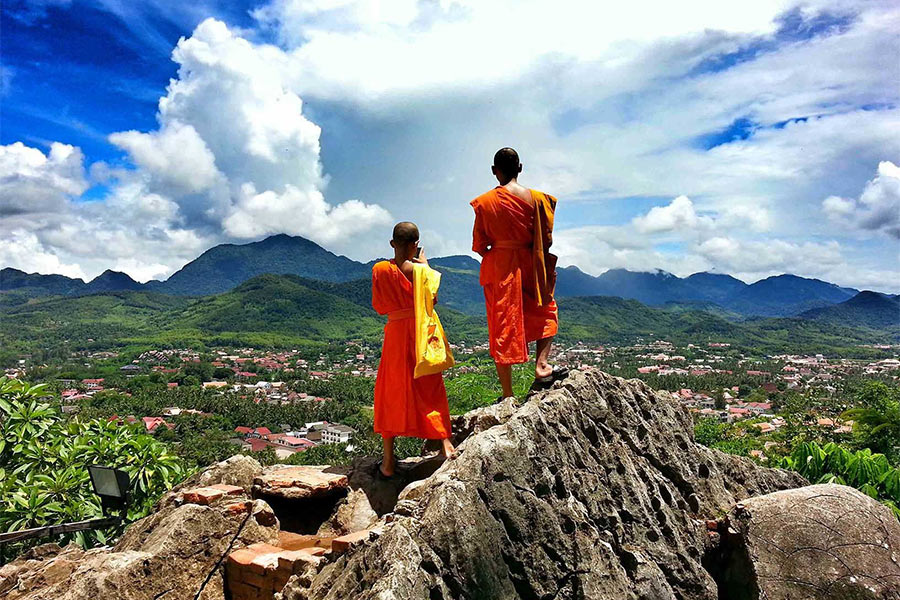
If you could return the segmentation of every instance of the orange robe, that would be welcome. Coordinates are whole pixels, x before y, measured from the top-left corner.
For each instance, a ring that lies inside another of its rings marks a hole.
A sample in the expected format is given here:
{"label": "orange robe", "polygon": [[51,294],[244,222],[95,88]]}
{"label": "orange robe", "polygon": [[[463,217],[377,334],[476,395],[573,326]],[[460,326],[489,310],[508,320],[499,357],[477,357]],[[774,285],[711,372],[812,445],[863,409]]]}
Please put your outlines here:
{"label": "orange robe", "polygon": [[441,373],[414,378],[415,359],[415,327],[413,286],[392,260],[375,263],[372,272],[372,306],[379,314],[388,316],[375,388],[374,411],[374,431],[385,436],[398,436],[437,439],[449,437],[451,429],[447,396]]}
{"label": "orange robe", "polygon": [[[484,289],[491,355],[498,364],[515,364],[528,362],[528,342],[556,335],[558,328],[558,307],[552,295],[555,261],[537,268],[533,249],[535,244],[535,201],[526,201],[499,186],[470,202],[476,214],[473,235],[473,250],[483,256],[480,271],[480,282]],[[552,204],[549,219],[545,218],[540,232],[541,250],[545,253],[552,242]],[[545,283],[543,295],[548,297],[539,299],[539,286],[535,274],[538,268],[547,268],[539,276]]]}

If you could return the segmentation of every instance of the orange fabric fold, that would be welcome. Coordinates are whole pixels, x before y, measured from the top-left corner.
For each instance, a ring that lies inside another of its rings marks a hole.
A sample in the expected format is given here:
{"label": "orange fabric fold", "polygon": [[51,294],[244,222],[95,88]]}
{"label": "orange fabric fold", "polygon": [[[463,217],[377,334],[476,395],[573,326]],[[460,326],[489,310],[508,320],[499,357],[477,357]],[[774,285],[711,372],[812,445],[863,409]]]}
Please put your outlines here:
{"label": "orange fabric fold", "polygon": [[374,431],[385,436],[399,436],[438,439],[445,438],[451,430],[448,401],[441,373],[414,378],[414,371],[416,363],[413,285],[392,261],[381,261],[372,267],[372,306],[380,315],[388,315],[376,381],[374,399]]}
{"label": "orange fabric fold", "polygon": [[471,204],[475,212],[475,224],[473,230],[473,250],[483,256],[480,273],[480,282],[484,288],[490,343],[491,356],[500,364],[525,363],[528,359],[527,342],[556,335],[558,328],[558,308],[553,297],[556,257],[548,252],[552,242],[553,213],[556,201],[553,197],[534,191],[530,200],[519,198],[500,186],[474,199]]}

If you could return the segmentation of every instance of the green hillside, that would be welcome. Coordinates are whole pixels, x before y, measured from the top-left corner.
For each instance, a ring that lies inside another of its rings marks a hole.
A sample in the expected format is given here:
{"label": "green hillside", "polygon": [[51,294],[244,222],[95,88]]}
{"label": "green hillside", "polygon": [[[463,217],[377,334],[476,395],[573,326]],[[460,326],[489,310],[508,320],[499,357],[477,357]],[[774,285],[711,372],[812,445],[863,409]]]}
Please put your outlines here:
{"label": "green hillside", "polygon": [[874,329],[891,330],[896,334],[900,332],[900,300],[880,293],[869,291],[863,291],[852,298],[844,302],[826,307],[810,310],[803,313],[799,317],[846,326],[863,325]]}
{"label": "green hillside", "polygon": [[292,274],[324,281],[338,282],[368,277],[369,267],[343,256],[339,256],[304,238],[284,235],[275,235],[258,242],[240,245],[224,244],[211,248],[186,265],[164,282],[150,282],[155,291],[184,295],[204,295],[222,293],[256,276],[267,273]]}
{"label": "green hillside", "polygon": [[0,346],[6,349],[26,349],[50,346],[71,342],[73,347],[115,345],[128,338],[154,334],[166,320],[164,316],[188,306],[189,301],[184,298],[148,292],[108,292],[84,296],[44,298],[10,306],[0,306]]}
{"label": "green hillside", "polygon": [[[21,352],[65,346],[74,349],[132,345],[166,347],[229,345],[250,345],[260,347],[280,347],[340,342],[351,339],[379,339],[384,320],[371,309],[369,280],[361,279],[340,283],[310,280],[291,275],[260,275],[223,294],[195,299],[144,292],[115,292],[74,297],[26,299],[12,305],[0,305],[0,343],[7,352]],[[859,344],[896,341],[897,335],[808,319],[763,318],[738,321],[683,305],[656,308],[615,297],[561,298],[560,302],[561,342],[579,341],[606,344],[627,344],[639,339],[665,339],[677,343],[726,342],[764,352],[794,351],[819,352],[858,350]],[[487,328],[482,310],[471,316],[452,309],[441,296],[439,310],[451,341],[485,341]],[[444,268],[445,276],[453,274],[453,268]]]}
{"label": "green hillside", "polygon": [[309,281],[294,276],[263,275],[249,280],[229,292],[195,301],[179,314],[174,315],[167,328],[176,330],[194,329],[212,334],[257,332],[274,333],[310,340],[335,341],[376,335],[384,325],[372,309],[319,289],[314,289],[308,285]]}

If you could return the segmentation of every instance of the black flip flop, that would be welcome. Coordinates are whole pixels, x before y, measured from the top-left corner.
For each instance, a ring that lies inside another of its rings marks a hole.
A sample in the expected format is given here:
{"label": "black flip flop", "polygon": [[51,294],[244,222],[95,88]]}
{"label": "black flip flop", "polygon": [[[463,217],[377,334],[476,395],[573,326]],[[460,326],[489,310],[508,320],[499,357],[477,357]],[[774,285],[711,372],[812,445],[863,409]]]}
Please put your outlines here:
{"label": "black flip flop", "polygon": [[539,378],[536,377],[531,387],[531,391],[539,391],[548,389],[552,386],[554,382],[565,379],[569,373],[569,369],[566,367],[561,367],[554,365],[550,375]]}

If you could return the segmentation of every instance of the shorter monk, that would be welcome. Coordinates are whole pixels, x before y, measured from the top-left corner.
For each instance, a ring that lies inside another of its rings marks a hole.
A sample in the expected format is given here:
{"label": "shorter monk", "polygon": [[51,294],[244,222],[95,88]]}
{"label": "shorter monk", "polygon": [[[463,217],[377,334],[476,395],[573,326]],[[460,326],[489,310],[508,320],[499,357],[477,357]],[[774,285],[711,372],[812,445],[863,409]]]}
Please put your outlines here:
{"label": "shorter monk", "polygon": [[388,316],[375,388],[374,405],[374,431],[383,437],[384,455],[378,471],[383,478],[391,478],[395,472],[394,438],[398,436],[442,440],[442,454],[449,459],[455,450],[450,440],[451,428],[448,403],[442,373],[414,377],[416,362],[416,338],[413,286],[414,264],[428,265],[424,253],[419,246],[419,231],[414,223],[402,222],[394,226],[391,244],[394,250],[394,259],[375,263],[372,273],[372,306],[379,314]]}

